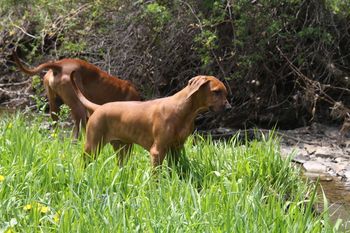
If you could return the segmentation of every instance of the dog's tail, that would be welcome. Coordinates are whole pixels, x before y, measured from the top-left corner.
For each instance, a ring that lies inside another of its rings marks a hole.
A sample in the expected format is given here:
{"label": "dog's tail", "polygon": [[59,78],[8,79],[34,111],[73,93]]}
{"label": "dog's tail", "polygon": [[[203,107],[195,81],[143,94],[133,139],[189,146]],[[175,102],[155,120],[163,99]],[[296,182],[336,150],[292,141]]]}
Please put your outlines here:
{"label": "dog's tail", "polygon": [[61,72],[62,68],[59,64],[57,64],[54,62],[50,62],[44,63],[32,69],[30,69],[24,66],[20,61],[15,51],[14,51],[12,55],[13,59],[20,70],[25,73],[30,75],[34,75],[40,72],[45,69],[51,69],[58,73]]}
{"label": "dog's tail", "polygon": [[[70,79],[74,90],[77,95],[77,96],[80,101],[88,111],[91,115],[100,105],[94,103],[88,100],[82,93],[78,87],[76,81],[74,77],[75,71],[73,71],[70,75]],[[78,80],[79,84],[81,84],[81,81],[79,77]]]}

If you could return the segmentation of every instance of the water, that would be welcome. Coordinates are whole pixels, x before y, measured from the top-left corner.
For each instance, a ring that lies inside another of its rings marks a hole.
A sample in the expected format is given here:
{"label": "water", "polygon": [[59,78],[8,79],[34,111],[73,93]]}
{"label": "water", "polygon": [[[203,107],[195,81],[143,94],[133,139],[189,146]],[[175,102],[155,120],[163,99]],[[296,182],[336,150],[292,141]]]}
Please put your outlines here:
{"label": "water", "polygon": [[[321,202],[316,206],[317,212],[322,212],[324,207],[322,200],[323,200],[322,189],[327,198],[329,207],[330,219],[335,224],[338,219],[342,219],[342,223],[340,229],[340,230],[345,231],[350,231],[350,183],[345,183],[334,177],[323,177],[320,182],[318,189],[318,194],[320,198]],[[318,176],[305,173],[307,174],[303,174],[313,181],[316,181]]]}

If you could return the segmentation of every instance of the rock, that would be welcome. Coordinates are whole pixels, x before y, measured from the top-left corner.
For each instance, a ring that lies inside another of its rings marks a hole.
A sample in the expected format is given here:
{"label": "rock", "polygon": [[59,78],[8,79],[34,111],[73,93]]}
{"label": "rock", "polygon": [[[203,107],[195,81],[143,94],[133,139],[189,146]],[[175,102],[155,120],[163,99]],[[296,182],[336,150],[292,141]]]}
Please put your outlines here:
{"label": "rock", "polygon": [[216,129],[216,132],[219,133],[223,134],[226,133],[226,134],[230,133],[234,134],[234,131],[233,130],[229,128],[219,127],[220,128]]}
{"label": "rock", "polygon": [[338,164],[333,162],[327,161],[317,161],[321,163],[325,166],[326,166],[326,171],[330,174],[331,174],[335,175],[336,173],[336,167]]}
{"label": "rock", "polygon": [[346,169],[347,164],[345,163],[334,163],[332,166],[332,170],[333,168],[335,172],[338,173]]}
{"label": "rock", "polygon": [[333,181],[333,177],[331,176],[320,176],[320,180],[323,181],[327,181],[328,182]]}
{"label": "rock", "polygon": [[332,181],[333,179],[333,177],[328,175],[324,175],[317,173],[309,172],[305,172],[304,174],[305,176],[310,178],[314,180],[318,179],[318,177],[320,181]]}
{"label": "rock", "polygon": [[325,165],[319,162],[313,161],[308,161],[304,163],[303,166],[304,167],[306,171],[314,173],[325,173],[327,168]]}
{"label": "rock", "polygon": [[338,157],[334,159],[336,160],[335,161],[339,163],[343,161],[344,159],[342,157]]}
{"label": "rock", "polygon": [[310,157],[310,159],[315,159],[317,157],[313,154],[311,154]]}
{"label": "rock", "polygon": [[291,160],[294,162],[301,164],[303,164],[309,160],[310,159],[306,156],[302,156],[304,155],[300,154],[296,156]]}
{"label": "rock", "polygon": [[306,144],[305,146],[304,144],[304,148],[307,152],[307,153],[311,155],[316,153],[318,146]]}
{"label": "rock", "polygon": [[334,169],[330,168],[329,169],[327,173],[331,176],[337,176],[337,173]]}
{"label": "rock", "polygon": [[286,157],[292,154],[293,153],[295,153],[295,150],[294,149],[289,147],[290,148],[283,146],[280,148],[280,152],[283,157]]}
{"label": "rock", "polygon": [[331,152],[327,154],[317,153],[315,155],[316,157],[322,159],[331,159],[335,157],[335,155]]}
{"label": "rock", "polygon": [[350,178],[350,170],[348,170],[344,172],[344,176],[349,182]]}

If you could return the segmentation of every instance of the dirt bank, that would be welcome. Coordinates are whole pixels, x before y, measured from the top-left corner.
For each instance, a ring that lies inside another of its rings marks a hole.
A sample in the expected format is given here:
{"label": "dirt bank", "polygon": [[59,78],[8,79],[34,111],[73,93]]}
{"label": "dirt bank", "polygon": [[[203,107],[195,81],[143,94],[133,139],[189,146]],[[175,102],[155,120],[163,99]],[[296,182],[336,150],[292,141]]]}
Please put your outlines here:
{"label": "dirt bank", "polygon": [[295,155],[293,161],[302,165],[307,174],[312,173],[320,174],[323,176],[331,176],[339,179],[345,182],[350,182],[350,140],[346,137],[343,143],[340,144],[337,140],[340,128],[318,124],[313,124],[310,126],[292,130],[278,131],[278,132],[282,139],[281,144],[281,148],[282,154],[289,154],[293,153]]}

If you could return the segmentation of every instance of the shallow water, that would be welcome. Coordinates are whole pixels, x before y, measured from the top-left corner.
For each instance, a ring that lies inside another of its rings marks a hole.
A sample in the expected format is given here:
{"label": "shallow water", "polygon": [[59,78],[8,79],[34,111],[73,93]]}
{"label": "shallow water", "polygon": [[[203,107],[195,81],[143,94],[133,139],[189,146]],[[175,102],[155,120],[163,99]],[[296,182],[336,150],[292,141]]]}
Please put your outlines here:
{"label": "shallow water", "polygon": [[[320,179],[320,185],[318,188],[318,194],[320,198],[321,203],[316,206],[318,212],[322,212],[324,207],[323,205],[322,190],[325,194],[327,198],[328,202],[330,217],[333,223],[336,223],[337,219],[342,219],[342,223],[340,228],[343,232],[344,230],[349,231],[350,229],[350,183],[346,183],[341,181],[335,177],[324,177]],[[317,175],[309,174],[305,173],[304,175],[313,181],[316,181],[318,176]]]}

